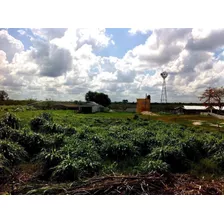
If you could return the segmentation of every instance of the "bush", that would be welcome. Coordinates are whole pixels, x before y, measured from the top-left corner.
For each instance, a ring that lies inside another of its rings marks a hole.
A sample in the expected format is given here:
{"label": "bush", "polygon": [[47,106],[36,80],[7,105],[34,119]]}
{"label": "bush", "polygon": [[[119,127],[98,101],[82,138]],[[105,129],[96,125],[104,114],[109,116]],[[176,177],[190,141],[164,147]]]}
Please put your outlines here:
{"label": "bush", "polygon": [[138,168],[141,172],[142,173],[148,173],[152,171],[158,172],[160,173],[164,173],[169,171],[169,165],[165,162],[164,162],[161,160],[154,160],[144,159],[140,165],[140,168]]}
{"label": "bush", "polygon": [[37,118],[33,118],[30,122],[30,126],[32,131],[37,132],[41,129],[41,128],[47,121],[42,117],[35,117]]}
{"label": "bush", "polygon": [[130,157],[134,158],[138,156],[136,155],[139,155],[139,152],[137,147],[133,145],[133,143],[127,140],[119,140],[112,138],[107,138],[103,144],[100,148],[100,156],[101,154],[102,158],[109,159],[113,161],[119,161],[117,162],[130,158]]}
{"label": "bush", "polygon": [[153,160],[161,160],[164,162],[165,162],[170,165],[170,168],[172,172],[183,172],[188,170],[189,168],[189,162],[186,157],[182,150],[180,148],[173,146],[164,146],[162,147],[158,147],[154,149],[153,149],[152,153],[148,155],[148,158],[150,158]]}
{"label": "bush", "polygon": [[19,129],[19,119],[14,115],[10,113],[6,113],[1,122],[5,125],[10,127],[14,129]]}
{"label": "bush", "polygon": [[203,152],[202,149],[202,142],[197,139],[193,136],[192,135],[182,140],[178,140],[180,141],[180,145],[182,149],[184,154],[186,155],[187,159],[188,159],[195,162],[199,161],[204,155],[205,157],[206,152]]}
{"label": "bush", "polygon": [[69,136],[70,136],[76,133],[76,130],[72,127],[63,127],[62,125],[55,123],[53,123],[53,119],[50,113],[42,113],[39,117],[33,118],[30,123],[31,129],[32,130],[36,132],[38,132],[46,134],[51,134],[56,133],[61,134],[63,133]]}
{"label": "bush", "polygon": [[224,170],[224,152],[222,151],[218,151],[211,157],[212,159],[212,161],[216,163],[220,169]]}
{"label": "bush", "polygon": [[46,112],[44,112],[39,116],[41,117],[47,121],[52,122],[53,122],[53,118],[51,114]]}
{"label": "bush", "polygon": [[193,164],[191,169],[191,173],[198,176],[198,175],[213,174],[217,174],[221,173],[220,170],[219,164],[214,160],[209,158],[205,158],[201,160],[196,164],[195,163]]}
{"label": "bush", "polygon": [[56,179],[61,181],[70,180],[70,181],[75,180],[79,178],[93,175],[95,173],[99,172],[102,167],[102,161],[100,156],[97,152],[93,147],[95,147],[91,143],[80,141],[75,140],[70,142],[65,146],[58,150],[45,150],[40,154],[45,162],[45,166],[46,170],[50,169],[53,171],[52,176],[53,179]]}
{"label": "bush", "polygon": [[8,161],[8,164],[11,166],[17,164],[19,162],[23,161],[26,157],[27,155],[25,151],[21,146],[16,143],[13,143],[7,140],[0,140],[0,153],[3,160]]}
{"label": "bush", "polygon": [[43,147],[46,147],[50,144],[39,134],[30,132],[25,130],[18,131],[14,130],[16,131],[10,131],[8,137],[10,140],[17,143],[23,147],[24,147],[25,151],[31,156],[40,152]]}

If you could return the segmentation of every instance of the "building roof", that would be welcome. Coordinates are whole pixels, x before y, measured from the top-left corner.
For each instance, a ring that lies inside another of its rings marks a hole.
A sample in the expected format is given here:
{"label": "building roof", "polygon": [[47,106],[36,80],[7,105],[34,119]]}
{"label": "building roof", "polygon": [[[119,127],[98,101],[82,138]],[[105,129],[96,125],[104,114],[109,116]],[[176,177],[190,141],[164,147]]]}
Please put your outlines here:
{"label": "building roof", "polygon": [[64,104],[60,103],[62,104],[58,103],[60,104],[54,104],[54,106],[61,106],[71,108],[75,108],[80,106],[73,104]]}
{"label": "building roof", "polygon": [[[210,107],[208,106],[201,106],[195,105],[197,106],[191,105],[185,105],[184,104],[183,109],[188,110],[209,110]],[[216,110],[220,110],[221,109],[217,106],[212,106],[212,108]],[[222,111],[224,111],[224,108],[221,108]],[[174,108],[177,109],[179,108]]]}
{"label": "building roof", "polygon": [[95,102],[90,101],[90,102],[85,103],[87,104],[81,105],[79,106],[81,107],[90,107],[95,106],[104,107],[102,105],[98,104]]}
{"label": "building roof", "polygon": [[[214,106],[212,107],[216,110],[220,110],[219,106]],[[222,106],[221,110],[224,111],[224,108]]]}
{"label": "building roof", "polygon": [[184,104],[183,109],[188,110],[208,110],[208,107],[204,106],[199,106],[189,105],[191,106],[187,105],[188,106],[185,105]]}

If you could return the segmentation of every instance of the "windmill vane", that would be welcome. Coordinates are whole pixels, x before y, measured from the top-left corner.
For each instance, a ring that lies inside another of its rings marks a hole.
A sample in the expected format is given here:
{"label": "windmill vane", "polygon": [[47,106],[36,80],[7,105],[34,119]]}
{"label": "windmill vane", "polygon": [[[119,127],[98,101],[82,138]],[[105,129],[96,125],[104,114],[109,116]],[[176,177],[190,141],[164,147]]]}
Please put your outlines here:
{"label": "windmill vane", "polygon": [[164,80],[168,75],[168,73],[166,72],[162,72],[161,75]]}

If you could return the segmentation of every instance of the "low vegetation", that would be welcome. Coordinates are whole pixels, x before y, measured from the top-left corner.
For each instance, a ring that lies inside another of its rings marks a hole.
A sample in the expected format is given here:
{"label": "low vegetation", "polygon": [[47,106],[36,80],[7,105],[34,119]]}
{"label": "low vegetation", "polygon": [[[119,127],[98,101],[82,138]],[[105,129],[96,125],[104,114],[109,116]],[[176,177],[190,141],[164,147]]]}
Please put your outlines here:
{"label": "low vegetation", "polygon": [[[224,170],[224,138],[221,132],[202,131],[201,129],[190,127],[173,122],[168,123],[161,121],[126,113],[101,113],[94,115],[82,115],[65,111],[60,112],[44,111],[25,111],[27,112],[4,113],[1,119],[0,126],[0,178],[2,182],[7,182],[7,178],[14,168],[23,164],[39,164],[39,173],[37,178],[39,181],[54,182],[60,183],[65,182],[78,181],[95,176],[118,174],[134,175],[139,174],[146,174],[153,171],[160,173],[192,173],[195,175],[220,175]],[[32,188],[35,189],[35,183]]]}

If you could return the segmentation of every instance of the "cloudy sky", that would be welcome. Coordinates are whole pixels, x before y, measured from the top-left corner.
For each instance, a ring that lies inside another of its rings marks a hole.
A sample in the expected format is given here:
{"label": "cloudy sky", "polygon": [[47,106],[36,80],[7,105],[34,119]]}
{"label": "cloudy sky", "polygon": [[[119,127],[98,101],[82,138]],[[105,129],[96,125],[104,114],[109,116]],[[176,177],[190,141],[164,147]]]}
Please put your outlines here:
{"label": "cloudy sky", "polygon": [[198,102],[198,97],[206,87],[223,86],[224,80],[224,29],[192,29],[188,28],[178,29],[130,29],[126,28],[94,29],[66,29],[62,28],[42,29],[7,29],[1,28],[0,33],[0,89],[6,90],[11,98],[18,99],[35,98],[41,100],[48,98],[55,100],[84,100],[84,95],[88,90],[107,93],[113,102],[127,99],[132,102],[139,98],[144,97],[146,93],[150,94],[153,102],[160,102],[162,80],[160,73],[165,70],[169,73],[167,80],[168,102]]}

